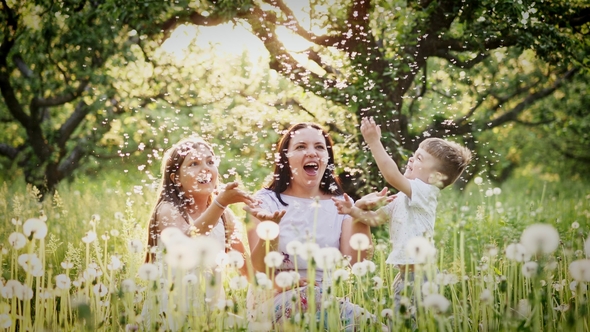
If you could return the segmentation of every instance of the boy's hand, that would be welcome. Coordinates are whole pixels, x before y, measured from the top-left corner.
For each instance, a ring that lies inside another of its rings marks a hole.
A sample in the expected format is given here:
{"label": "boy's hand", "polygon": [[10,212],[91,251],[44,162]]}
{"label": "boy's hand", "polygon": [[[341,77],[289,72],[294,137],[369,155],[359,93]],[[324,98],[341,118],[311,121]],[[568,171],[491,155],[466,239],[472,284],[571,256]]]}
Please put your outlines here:
{"label": "boy's hand", "polygon": [[380,141],[381,137],[381,131],[379,125],[378,127],[372,117],[368,118],[364,117],[361,121],[360,129],[363,137],[368,144],[371,144]]}
{"label": "boy's hand", "polygon": [[346,193],[342,196],[344,196],[344,200],[341,200],[337,198],[333,197],[332,198],[333,201],[337,209],[339,214],[343,214],[346,215],[351,213],[353,208],[353,204],[351,199]]}
{"label": "boy's hand", "polygon": [[249,206],[248,205],[243,207],[243,211],[244,210],[249,213],[253,216],[261,221],[272,221],[278,224],[279,224],[282,218],[285,214],[287,210],[274,211],[276,212],[272,213],[259,207],[255,207]]}
{"label": "boy's hand", "polygon": [[356,201],[354,205],[358,208],[366,211],[371,210],[375,210],[387,204],[397,197],[394,195],[387,196],[388,188],[384,188],[379,192],[375,192],[364,196]]}

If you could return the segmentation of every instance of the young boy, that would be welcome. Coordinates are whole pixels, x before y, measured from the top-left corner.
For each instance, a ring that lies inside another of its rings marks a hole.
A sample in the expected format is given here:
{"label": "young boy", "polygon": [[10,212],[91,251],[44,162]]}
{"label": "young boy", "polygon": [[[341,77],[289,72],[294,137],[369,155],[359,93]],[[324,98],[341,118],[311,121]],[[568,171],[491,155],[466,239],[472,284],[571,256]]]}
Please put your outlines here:
{"label": "young boy", "polygon": [[[390,225],[390,239],[392,243],[392,251],[385,262],[400,267],[400,272],[396,277],[394,283],[396,300],[403,289],[403,279],[407,268],[413,280],[414,260],[406,254],[406,245],[410,239],[420,236],[432,239],[434,232],[435,215],[437,206],[437,197],[440,190],[455,182],[470,162],[471,158],[470,150],[456,143],[438,138],[428,138],[423,141],[408,162],[405,172],[401,173],[396,163],[387,153],[381,142],[381,131],[372,118],[362,118],[361,132],[371,151],[379,169],[387,182],[400,192],[393,197],[386,197],[386,190],[368,195],[360,199],[353,205],[351,200],[346,194],[343,200],[334,200],[340,213],[349,215],[357,221],[373,226],[379,225],[389,221]],[[370,209],[380,202],[390,202],[374,211]],[[396,301],[396,307],[400,304]]]}

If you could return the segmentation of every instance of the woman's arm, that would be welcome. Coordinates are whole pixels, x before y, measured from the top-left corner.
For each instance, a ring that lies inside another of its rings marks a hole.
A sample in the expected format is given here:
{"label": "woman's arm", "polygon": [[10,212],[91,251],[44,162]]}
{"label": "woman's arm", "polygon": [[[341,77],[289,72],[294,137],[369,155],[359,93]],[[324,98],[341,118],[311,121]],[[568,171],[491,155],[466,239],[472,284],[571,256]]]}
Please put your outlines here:
{"label": "woman's arm", "polygon": [[[358,252],[351,247],[350,243],[350,239],[353,234],[360,233],[367,235],[372,246],[372,239],[370,231],[370,226],[357,222],[353,221],[352,217],[347,217],[342,224],[342,228],[340,240],[340,250],[343,255],[347,255],[351,257],[351,264],[356,263],[358,258]],[[360,259],[361,261],[365,259],[367,255],[367,250],[362,250]]]}

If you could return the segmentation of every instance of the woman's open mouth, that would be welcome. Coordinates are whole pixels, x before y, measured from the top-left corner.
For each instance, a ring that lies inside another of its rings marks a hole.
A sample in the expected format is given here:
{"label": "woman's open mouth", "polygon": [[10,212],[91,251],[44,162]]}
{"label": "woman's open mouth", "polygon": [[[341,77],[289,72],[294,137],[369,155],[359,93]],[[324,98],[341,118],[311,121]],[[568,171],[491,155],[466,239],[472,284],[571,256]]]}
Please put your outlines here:
{"label": "woman's open mouth", "polygon": [[306,163],[303,168],[306,174],[312,176],[313,176],[317,175],[319,167],[318,163],[314,162],[308,162],[310,163]]}

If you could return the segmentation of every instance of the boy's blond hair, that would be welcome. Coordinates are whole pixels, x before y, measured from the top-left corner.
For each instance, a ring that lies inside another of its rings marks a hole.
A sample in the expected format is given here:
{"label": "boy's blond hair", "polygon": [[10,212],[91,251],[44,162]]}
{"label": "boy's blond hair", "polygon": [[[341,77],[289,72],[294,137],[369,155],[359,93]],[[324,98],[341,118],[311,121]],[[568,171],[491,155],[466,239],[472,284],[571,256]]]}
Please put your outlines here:
{"label": "boy's blond hair", "polygon": [[443,174],[442,185],[442,189],[455,182],[465,169],[470,162],[472,155],[469,149],[455,142],[445,140],[438,138],[428,138],[420,143],[419,147],[421,148],[434,157],[439,161],[439,165],[437,167],[437,171]]}

